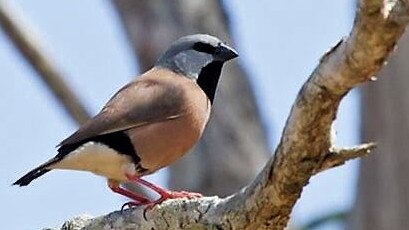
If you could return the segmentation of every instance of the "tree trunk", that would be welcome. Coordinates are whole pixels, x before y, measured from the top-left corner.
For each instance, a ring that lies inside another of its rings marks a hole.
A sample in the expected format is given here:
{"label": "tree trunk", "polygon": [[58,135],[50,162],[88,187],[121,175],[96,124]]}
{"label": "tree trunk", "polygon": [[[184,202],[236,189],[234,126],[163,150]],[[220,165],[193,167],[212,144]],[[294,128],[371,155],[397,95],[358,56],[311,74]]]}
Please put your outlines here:
{"label": "tree trunk", "polygon": [[357,200],[351,216],[351,229],[392,230],[407,229],[409,225],[408,211],[409,207],[409,182],[408,178],[409,172],[409,92],[409,33],[405,33],[399,44],[399,50],[391,59],[388,65],[379,76],[379,82],[364,87],[362,98],[363,109],[362,114],[362,140],[373,140],[378,142],[377,153],[361,161]]}
{"label": "tree trunk", "polygon": [[[268,157],[268,152],[265,135],[252,91],[246,74],[237,63],[229,64],[223,70],[221,81],[214,104],[212,117],[200,142],[190,154],[174,165],[170,167],[170,188],[175,189],[189,190],[201,192],[207,195],[218,195],[223,196],[233,193],[250,182],[262,167]],[[141,71],[145,71],[151,67],[159,55],[176,39],[187,34],[202,33],[208,33],[216,36],[231,43],[228,28],[228,20],[221,3],[217,0],[203,1],[176,0],[172,1],[164,0],[151,1],[147,0],[119,0],[113,1],[124,24],[135,53],[138,58]]]}

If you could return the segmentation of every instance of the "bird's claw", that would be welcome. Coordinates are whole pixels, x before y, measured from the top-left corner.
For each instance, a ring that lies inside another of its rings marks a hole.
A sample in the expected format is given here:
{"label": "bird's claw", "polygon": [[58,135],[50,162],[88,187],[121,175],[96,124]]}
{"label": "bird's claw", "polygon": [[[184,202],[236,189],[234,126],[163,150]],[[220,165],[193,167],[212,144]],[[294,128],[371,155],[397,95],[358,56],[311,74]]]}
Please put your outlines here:
{"label": "bird's claw", "polygon": [[140,206],[146,205],[150,205],[149,204],[154,202],[155,201],[145,200],[147,201],[137,202],[131,201],[123,204],[121,208],[121,212],[123,212],[127,206],[128,209],[129,208]]}
{"label": "bird's claw", "polygon": [[144,210],[145,212],[160,204],[169,199],[173,199],[184,198],[190,199],[199,198],[203,197],[203,195],[199,193],[183,191],[167,191],[166,193],[162,193],[160,198],[154,201],[147,200],[142,202],[135,202],[133,201],[125,203],[121,208],[122,212],[126,207],[131,208],[133,207],[146,205],[145,209]]}

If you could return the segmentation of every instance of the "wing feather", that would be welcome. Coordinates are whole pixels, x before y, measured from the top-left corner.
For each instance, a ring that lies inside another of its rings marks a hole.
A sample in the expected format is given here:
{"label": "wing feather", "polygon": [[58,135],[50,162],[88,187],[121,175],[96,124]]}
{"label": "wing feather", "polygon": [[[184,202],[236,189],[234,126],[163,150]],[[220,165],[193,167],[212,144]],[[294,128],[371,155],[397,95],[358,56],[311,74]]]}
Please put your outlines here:
{"label": "wing feather", "polygon": [[177,80],[175,82],[174,76],[163,75],[158,77],[153,73],[148,72],[139,79],[131,82],[118,91],[108,102],[98,114],[89,120],[70,136],[61,142],[58,146],[75,143],[94,136],[115,132],[166,120],[175,119],[183,115],[182,103],[183,93],[183,87],[179,87]]}

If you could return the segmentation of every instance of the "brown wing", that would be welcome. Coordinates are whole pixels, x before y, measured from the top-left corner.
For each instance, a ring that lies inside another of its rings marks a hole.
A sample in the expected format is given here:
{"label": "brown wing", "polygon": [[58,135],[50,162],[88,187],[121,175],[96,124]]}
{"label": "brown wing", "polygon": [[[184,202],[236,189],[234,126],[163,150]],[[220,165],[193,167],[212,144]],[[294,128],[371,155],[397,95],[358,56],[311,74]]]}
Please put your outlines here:
{"label": "brown wing", "polygon": [[181,77],[167,71],[153,69],[140,77],[140,78],[126,85],[116,93],[96,116],[89,120],[74,133],[66,139],[62,141],[59,145],[72,144],[98,135],[110,133],[156,122],[177,118],[183,114],[182,107],[183,87],[179,87],[178,81]]}

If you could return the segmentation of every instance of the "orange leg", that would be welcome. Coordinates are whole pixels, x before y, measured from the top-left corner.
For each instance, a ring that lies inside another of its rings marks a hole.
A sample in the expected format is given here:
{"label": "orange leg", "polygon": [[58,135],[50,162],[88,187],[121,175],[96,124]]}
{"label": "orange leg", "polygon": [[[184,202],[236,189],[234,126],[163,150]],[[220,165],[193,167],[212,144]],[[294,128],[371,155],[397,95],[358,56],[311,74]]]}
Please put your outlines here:
{"label": "orange leg", "polygon": [[178,192],[173,191],[169,191],[165,189],[160,187],[140,178],[140,177],[130,175],[126,175],[129,180],[143,185],[153,190],[158,193],[161,197],[158,200],[149,202],[150,203],[143,203],[148,205],[148,208],[151,208],[158,204],[159,204],[168,199],[185,198],[186,198],[190,199],[203,197],[203,195],[199,193],[188,192],[184,191]]}
{"label": "orange leg", "polygon": [[145,197],[134,193],[128,190],[121,188],[119,182],[112,180],[108,180],[108,187],[114,192],[120,194],[129,198],[137,202],[129,202],[124,205],[135,206],[147,204],[153,202],[151,201]]}

